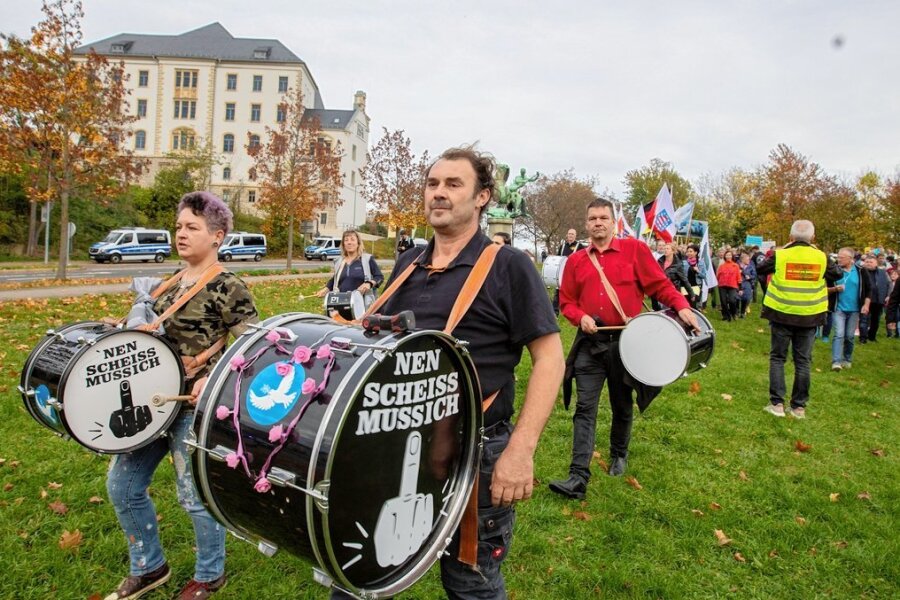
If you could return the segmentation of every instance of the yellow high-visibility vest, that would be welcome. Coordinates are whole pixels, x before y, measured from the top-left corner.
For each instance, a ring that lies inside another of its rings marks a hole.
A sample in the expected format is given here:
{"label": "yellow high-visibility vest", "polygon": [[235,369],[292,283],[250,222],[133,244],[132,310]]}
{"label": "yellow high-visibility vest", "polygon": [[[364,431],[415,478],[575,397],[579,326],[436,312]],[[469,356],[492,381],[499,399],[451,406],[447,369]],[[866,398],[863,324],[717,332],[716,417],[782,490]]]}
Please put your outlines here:
{"label": "yellow high-visibility vest", "polygon": [[806,245],[798,245],[776,251],[776,269],[769,284],[764,301],[764,305],[782,313],[804,316],[825,313],[828,307],[827,290],[824,278],[827,262],[826,256],[822,251]]}

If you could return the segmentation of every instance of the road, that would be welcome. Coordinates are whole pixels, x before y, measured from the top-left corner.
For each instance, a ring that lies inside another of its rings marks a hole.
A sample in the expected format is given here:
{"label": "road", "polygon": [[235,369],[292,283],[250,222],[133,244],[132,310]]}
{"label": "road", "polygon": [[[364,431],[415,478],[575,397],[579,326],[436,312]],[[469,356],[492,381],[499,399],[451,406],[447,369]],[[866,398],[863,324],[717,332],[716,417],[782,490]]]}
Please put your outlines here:
{"label": "road", "polygon": [[[74,261],[68,271],[68,277],[73,280],[87,279],[130,278],[141,276],[165,276],[171,274],[184,264],[179,261],[168,260],[163,263],[143,263],[97,264],[91,261]],[[54,278],[56,271],[55,266],[47,267],[37,263],[23,268],[22,263],[11,263],[7,265],[0,265],[0,284],[5,283],[14,284]],[[227,269],[237,273],[245,272],[249,274],[255,271],[264,270],[274,271],[286,269],[286,261],[282,259],[272,259],[258,262],[248,261],[233,261],[225,264]],[[295,269],[311,271],[331,266],[331,262],[295,260],[292,265]],[[380,266],[390,265],[393,261],[378,261]],[[3,270],[4,266],[15,267]]]}

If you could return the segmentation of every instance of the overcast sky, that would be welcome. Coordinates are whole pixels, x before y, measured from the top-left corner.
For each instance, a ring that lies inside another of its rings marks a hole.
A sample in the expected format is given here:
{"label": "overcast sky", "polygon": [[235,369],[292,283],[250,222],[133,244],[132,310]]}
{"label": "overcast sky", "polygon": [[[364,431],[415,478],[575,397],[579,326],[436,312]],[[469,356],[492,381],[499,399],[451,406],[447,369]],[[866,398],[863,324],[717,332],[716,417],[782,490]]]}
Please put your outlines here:
{"label": "overcast sky", "polygon": [[[852,178],[866,168],[892,175],[900,169],[900,79],[896,72],[900,51],[900,3],[896,0],[792,0],[566,1],[491,1],[425,2],[421,0],[298,2],[294,0],[85,0],[84,38],[87,43],[122,32],[176,34],[218,21],[236,37],[277,38],[308,64],[328,108],[350,108],[355,89],[367,92],[373,144],[383,127],[406,130],[416,149],[438,153],[449,146],[475,141],[512,167],[551,173],[571,167],[579,174],[597,176],[603,186],[622,195],[624,173],[657,157],[669,161],[690,180],[734,166],[752,168],[765,161],[770,150],[783,141],[833,173]],[[41,17],[38,0],[6,0],[0,3],[0,31],[25,35]]]}

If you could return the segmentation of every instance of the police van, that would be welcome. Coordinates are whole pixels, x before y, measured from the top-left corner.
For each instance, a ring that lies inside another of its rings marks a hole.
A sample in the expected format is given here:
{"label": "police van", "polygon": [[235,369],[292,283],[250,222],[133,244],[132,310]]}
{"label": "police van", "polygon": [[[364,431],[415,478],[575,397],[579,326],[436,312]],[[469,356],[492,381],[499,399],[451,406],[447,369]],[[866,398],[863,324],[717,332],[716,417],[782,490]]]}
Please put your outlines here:
{"label": "police van", "polygon": [[341,239],[330,237],[318,237],[314,239],[312,244],[305,247],[304,251],[304,255],[307,260],[320,260],[325,261],[326,259],[335,260],[339,259],[341,255]]}
{"label": "police van", "polygon": [[109,262],[117,264],[123,261],[137,261],[148,262],[152,260],[161,264],[165,259],[171,256],[172,251],[170,235],[169,231],[160,229],[148,229],[140,227],[127,227],[113,230],[100,242],[93,244],[89,249],[89,257],[99,263]]}
{"label": "police van", "polygon": [[263,234],[242,232],[232,232],[226,236],[218,252],[219,259],[226,262],[239,259],[261,261],[266,255],[267,251],[266,238]]}

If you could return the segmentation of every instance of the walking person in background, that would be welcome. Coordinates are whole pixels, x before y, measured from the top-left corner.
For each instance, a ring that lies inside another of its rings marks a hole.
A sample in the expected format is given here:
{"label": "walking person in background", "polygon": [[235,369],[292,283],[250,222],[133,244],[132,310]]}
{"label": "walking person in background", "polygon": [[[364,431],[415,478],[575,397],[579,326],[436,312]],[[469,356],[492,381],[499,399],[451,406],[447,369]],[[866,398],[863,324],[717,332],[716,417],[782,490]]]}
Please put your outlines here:
{"label": "walking person in background", "polygon": [[[696,306],[697,298],[693,291],[686,273],[684,264],[682,260],[676,252],[674,243],[665,243],[663,247],[663,255],[658,258],[658,263],[674,287],[682,293],[692,306]],[[652,297],[652,304],[655,310],[661,310],[662,304]]]}
{"label": "walking person in background", "polygon": [[686,255],[687,275],[688,281],[695,294],[695,302],[691,304],[693,308],[700,308],[701,301],[700,296],[702,286],[706,279],[706,268],[699,256],[700,250],[698,244],[689,244],[686,249]]}
{"label": "walking person in background", "polygon": [[870,304],[869,281],[862,269],[854,263],[854,249],[845,247],[838,250],[837,261],[842,274],[828,290],[836,295],[832,319],[832,371],[840,371],[851,367],[855,333],[861,314],[868,314]]}
{"label": "walking person in background", "polygon": [[500,245],[511,245],[511,238],[509,234],[505,232],[496,232],[492,237],[493,243]]}
{"label": "walking person in background", "polygon": [[900,315],[900,284],[897,283],[900,278],[900,271],[895,268],[889,269],[889,276],[892,282],[892,286],[886,306],[886,311],[887,337],[896,339],[900,338],[900,333],[897,326]]}
{"label": "walking person in background", "polygon": [[742,318],[749,313],[749,305],[754,298],[756,281],[757,277],[755,265],[751,260],[751,256],[748,252],[744,252],[740,256],[741,279],[740,294],[740,307],[739,316]]}
{"label": "walking person in background", "polygon": [[[720,305],[721,303],[721,291],[718,285],[708,289],[708,297],[710,298],[711,306],[714,311],[717,307],[717,300]],[[714,273],[717,273],[720,266],[724,259],[724,248],[720,248],[711,258],[712,269]]]}
{"label": "walking person in background", "polygon": [[865,274],[868,279],[870,292],[869,297],[870,301],[868,313],[860,315],[860,344],[876,341],[876,337],[883,311],[888,298],[890,283],[886,270],[878,268],[877,257],[873,254],[867,254],[863,261]]}
{"label": "walking person in background", "polygon": [[401,229],[399,232],[399,238],[397,242],[395,253],[395,260],[404,252],[414,246],[414,242],[409,236],[405,229]]}
{"label": "walking person in background", "polygon": [[741,280],[741,269],[733,260],[733,252],[730,250],[726,250],[721,263],[716,274],[720,292],[723,320],[728,321],[732,321],[737,317],[738,307],[738,292]]}
{"label": "walking person in background", "polygon": [[[560,245],[556,254],[559,256],[569,256],[575,252],[586,247],[586,246],[577,240],[577,230],[571,227],[567,232],[565,239]],[[554,311],[557,316],[559,315],[559,289],[555,289],[552,304]]]}
{"label": "walking person in background", "polygon": [[826,278],[838,278],[841,271],[824,253],[812,245],[815,233],[814,224],[807,220],[798,220],[791,225],[790,242],[759,266],[758,273],[772,274],[763,303],[761,317],[770,321],[771,339],[769,362],[769,401],[764,410],[777,417],[784,417],[786,388],[784,369],[789,347],[791,347],[795,373],[790,401],[793,418],[802,419],[806,417],[805,408],[809,399],[811,365],[813,344],[817,327],[823,324],[827,306]]}

